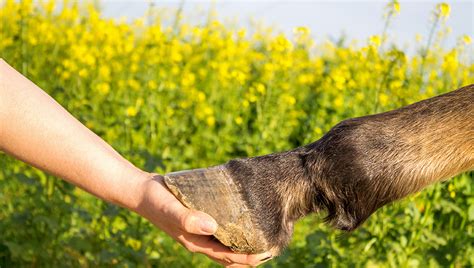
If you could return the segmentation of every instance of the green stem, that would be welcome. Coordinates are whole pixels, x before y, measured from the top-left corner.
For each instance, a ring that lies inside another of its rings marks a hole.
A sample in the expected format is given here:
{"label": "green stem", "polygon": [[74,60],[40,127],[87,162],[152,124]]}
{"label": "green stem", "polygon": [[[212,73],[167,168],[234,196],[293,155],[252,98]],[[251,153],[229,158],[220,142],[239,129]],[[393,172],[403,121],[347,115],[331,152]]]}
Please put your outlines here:
{"label": "green stem", "polygon": [[424,76],[426,61],[429,51],[429,49],[431,46],[434,34],[440,19],[440,17],[436,15],[435,20],[430,30],[430,31],[425,49],[422,52],[422,60],[420,70],[420,88],[422,88],[424,86],[425,82]]}

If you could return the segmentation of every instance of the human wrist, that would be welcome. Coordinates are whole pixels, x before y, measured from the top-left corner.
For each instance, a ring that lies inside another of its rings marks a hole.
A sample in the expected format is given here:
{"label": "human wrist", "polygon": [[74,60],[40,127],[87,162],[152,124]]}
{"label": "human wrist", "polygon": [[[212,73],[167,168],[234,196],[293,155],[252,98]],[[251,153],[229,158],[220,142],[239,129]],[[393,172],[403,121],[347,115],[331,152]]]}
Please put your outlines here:
{"label": "human wrist", "polygon": [[153,222],[157,221],[159,216],[159,211],[166,210],[166,204],[168,199],[168,195],[172,195],[168,191],[163,181],[163,177],[161,175],[154,173],[145,173],[140,186],[139,195],[139,199],[135,206],[131,210]]}
{"label": "human wrist", "polygon": [[112,202],[133,211],[137,211],[143,201],[145,194],[146,188],[146,184],[152,174],[141,170],[133,166],[125,169],[122,173],[120,181],[121,186],[118,190],[114,195]]}

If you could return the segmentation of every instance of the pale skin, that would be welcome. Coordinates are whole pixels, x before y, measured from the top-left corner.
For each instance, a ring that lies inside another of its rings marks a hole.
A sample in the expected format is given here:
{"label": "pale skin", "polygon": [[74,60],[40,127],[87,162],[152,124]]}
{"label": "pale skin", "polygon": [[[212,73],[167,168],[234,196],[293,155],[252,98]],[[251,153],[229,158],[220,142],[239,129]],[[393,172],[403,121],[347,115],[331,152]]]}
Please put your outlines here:
{"label": "pale skin", "polygon": [[204,254],[215,261],[227,267],[257,266],[272,255],[268,252],[255,255],[236,254],[212,238],[212,234],[216,231],[217,225],[212,217],[202,212],[187,209],[168,191],[161,176],[143,171],[136,167],[125,159],[108,144],[77,120],[52,98],[37,86],[10,66],[0,58],[0,150],[18,159],[67,181],[102,199],[133,211],[144,217],[184,246],[189,251]]}

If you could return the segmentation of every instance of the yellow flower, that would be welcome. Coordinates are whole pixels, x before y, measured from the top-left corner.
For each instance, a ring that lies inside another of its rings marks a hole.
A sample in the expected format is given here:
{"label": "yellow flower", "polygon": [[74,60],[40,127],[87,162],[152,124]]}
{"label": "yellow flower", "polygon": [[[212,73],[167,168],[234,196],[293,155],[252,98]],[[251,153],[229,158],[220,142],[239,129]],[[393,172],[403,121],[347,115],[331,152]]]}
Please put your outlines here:
{"label": "yellow flower", "polygon": [[175,112],[174,109],[168,106],[166,108],[166,115],[170,117],[174,115]]}
{"label": "yellow flower", "polygon": [[95,65],[96,61],[95,57],[91,56],[93,55],[87,54],[83,59],[83,61],[86,65],[93,66]]}
{"label": "yellow flower", "polygon": [[65,80],[69,79],[71,75],[69,71],[64,71],[61,73],[61,77],[64,81]]}
{"label": "yellow flower", "polygon": [[180,70],[178,66],[174,65],[171,70],[171,72],[173,75],[177,75],[178,74]]}
{"label": "yellow flower", "polygon": [[88,71],[88,70],[83,68],[83,69],[80,70],[79,73],[78,73],[81,78],[85,78],[87,77],[89,72]]}
{"label": "yellow flower", "polygon": [[149,82],[148,80],[148,87],[152,90],[153,90],[157,89],[157,85],[155,81],[154,80],[150,80]]}
{"label": "yellow flower", "polygon": [[257,96],[253,94],[249,94],[248,97],[248,101],[251,103],[256,102],[258,100]]}
{"label": "yellow flower", "polygon": [[181,84],[184,86],[190,86],[194,84],[195,80],[195,75],[193,73],[185,72],[182,77]]}
{"label": "yellow flower", "polygon": [[189,101],[186,100],[184,101],[179,102],[179,106],[184,109],[188,108],[191,104]]}
{"label": "yellow flower", "polygon": [[377,46],[377,47],[381,45],[381,37],[378,35],[373,35],[369,37],[369,40],[372,45]]}
{"label": "yellow flower", "polygon": [[314,132],[317,136],[321,136],[319,135],[323,134],[323,132],[321,128],[320,127],[316,127],[314,130]]}
{"label": "yellow flower", "polygon": [[416,42],[421,42],[423,38],[424,37],[420,34],[416,34],[415,37]]}
{"label": "yellow flower", "polygon": [[136,91],[140,89],[140,86],[139,82],[138,82],[134,79],[130,79],[127,81],[128,85],[131,89]]}
{"label": "yellow flower", "polygon": [[137,53],[135,53],[131,55],[131,60],[134,64],[138,62],[139,62],[140,58],[140,55]]}
{"label": "yellow flower", "polygon": [[261,84],[263,83],[258,83],[256,86],[256,88],[257,92],[258,92],[263,95],[264,93],[265,95],[266,90],[265,85]]}
{"label": "yellow flower", "polygon": [[180,52],[175,49],[173,49],[171,50],[171,54],[170,56],[171,60],[175,62],[179,62],[183,60],[183,57]]}
{"label": "yellow flower", "polygon": [[444,18],[448,18],[450,14],[450,5],[446,3],[439,3],[437,6],[438,13],[440,17]]}
{"label": "yellow flower", "polygon": [[112,226],[112,231],[113,233],[117,233],[119,231],[126,229],[127,225],[124,220],[120,217],[115,217]]}
{"label": "yellow flower", "polygon": [[394,1],[393,4],[393,9],[396,13],[400,13],[400,3],[398,1]]}
{"label": "yellow flower", "polygon": [[144,18],[140,18],[136,19],[133,21],[134,25],[138,27],[142,27],[144,24]]}
{"label": "yellow flower", "polygon": [[425,211],[425,207],[424,203],[421,203],[416,205],[418,209],[420,212],[424,212]]}
{"label": "yellow flower", "polygon": [[200,68],[198,71],[199,76],[201,77],[205,77],[207,75],[208,71],[204,68]]}
{"label": "yellow flower", "polygon": [[299,75],[297,79],[299,84],[304,85],[311,83],[313,80],[313,76],[311,74],[307,74],[303,73]]}
{"label": "yellow flower", "polygon": [[403,81],[399,80],[394,80],[396,81],[391,82],[389,86],[390,88],[390,89],[394,90],[399,89],[403,86]]}
{"label": "yellow flower", "polygon": [[132,117],[136,116],[138,112],[138,110],[133,106],[129,106],[128,108],[127,106],[126,112],[127,116]]}
{"label": "yellow flower", "polygon": [[202,92],[198,92],[197,94],[197,98],[199,102],[203,102],[206,98],[206,95]]}
{"label": "yellow flower", "polygon": [[241,125],[243,122],[243,121],[242,117],[239,116],[234,119],[234,120],[237,125]]}
{"label": "yellow flower", "polygon": [[99,74],[100,78],[104,79],[105,80],[109,80],[110,78],[110,73],[111,75],[110,68],[106,66],[101,66],[99,69]]}
{"label": "yellow flower", "polygon": [[206,121],[207,125],[212,126],[216,125],[215,124],[215,120],[214,116],[210,116],[208,117],[207,117]]}
{"label": "yellow flower", "polygon": [[448,186],[448,191],[450,191],[451,192],[455,190],[455,188],[453,184],[451,182]]}
{"label": "yellow flower", "polygon": [[283,102],[288,105],[291,106],[293,106],[296,102],[296,101],[295,97],[286,94],[282,96]]}
{"label": "yellow flower", "polygon": [[141,241],[137,240],[133,238],[128,238],[126,242],[126,245],[131,247],[133,250],[138,251],[141,247],[142,244]]}
{"label": "yellow flower", "polygon": [[463,35],[462,38],[462,42],[463,40],[464,44],[468,45],[471,44],[472,40],[472,38],[468,35]]}
{"label": "yellow flower", "polygon": [[112,58],[112,57],[115,53],[114,49],[112,48],[114,47],[109,46],[105,46],[102,51],[104,53],[104,57],[107,58]]}
{"label": "yellow flower", "polygon": [[338,96],[334,99],[333,104],[336,108],[341,108],[343,106],[344,102],[344,100],[342,96],[340,95]]}
{"label": "yellow flower", "polygon": [[130,70],[133,74],[134,73],[138,71],[138,65],[134,63],[134,64],[131,65]]}
{"label": "yellow flower", "polygon": [[55,1],[50,1],[43,3],[43,7],[47,14],[51,14],[54,10],[55,6]]}
{"label": "yellow flower", "polygon": [[246,34],[246,30],[245,28],[241,28],[237,33],[237,36],[241,39],[245,38]]}
{"label": "yellow flower", "polygon": [[2,38],[4,39],[0,41],[2,46],[6,48],[7,47],[13,44],[13,39],[11,38]]}
{"label": "yellow flower", "polygon": [[388,104],[389,98],[385,93],[380,93],[379,97],[379,101],[382,106],[384,106]]}
{"label": "yellow flower", "polygon": [[210,107],[206,107],[202,109],[203,114],[208,115],[214,114],[213,113],[213,109]]}
{"label": "yellow flower", "polygon": [[295,27],[293,30],[293,31],[295,34],[308,35],[310,34],[310,29],[308,27],[304,26],[298,26],[300,27]]}
{"label": "yellow flower", "polygon": [[38,44],[38,40],[34,37],[36,36],[29,35],[31,36],[28,36],[28,40],[31,45],[34,46]]}
{"label": "yellow flower", "polygon": [[98,83],[97,88],[98,90],[101,94],[106,95],[109,93],[110,89],[110,85],[107,83],[104,82],[99,84]]}
{"label": "yellow flower", "polygon": [[68,59],[65,59],[62,63],[65,68],[66,69],[72,72],[76,72],[78,69],[77,64],[74,62]]}

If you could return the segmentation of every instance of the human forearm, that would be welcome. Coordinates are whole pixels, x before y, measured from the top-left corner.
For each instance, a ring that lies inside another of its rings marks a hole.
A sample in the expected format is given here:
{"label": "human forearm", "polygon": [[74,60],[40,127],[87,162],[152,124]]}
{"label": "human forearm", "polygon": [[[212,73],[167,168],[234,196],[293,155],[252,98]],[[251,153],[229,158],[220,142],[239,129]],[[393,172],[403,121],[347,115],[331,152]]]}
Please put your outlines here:
{"label": "human forearm", "polygon": [[121,156],[111,147],[72,116],[52,98],[31,82],[0,59],[0,149],[23,161],[64,179],[104,199],[126,207],[133,208],[137,206],[140,201],[140,188],[143,182],[144,174]]}
{"label": "human forearm", "polygon": [[99,197],[132,210],[143,216],[191,251],[205,254],[212,259],[225,265],[245,264],[256,265],[269,258],[268,253],[257,255],[236,254],[212,239],[211,235],[216,231],[217,225],[212,217],[204,213],[187,209],[171,194],[163,183],[161,176],[144,172],[134,166],[122,157],[111,147],[72,116],[47,94],[0,59],[0,149],[30,164],[73,183]]}

